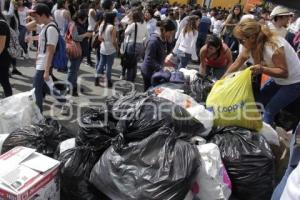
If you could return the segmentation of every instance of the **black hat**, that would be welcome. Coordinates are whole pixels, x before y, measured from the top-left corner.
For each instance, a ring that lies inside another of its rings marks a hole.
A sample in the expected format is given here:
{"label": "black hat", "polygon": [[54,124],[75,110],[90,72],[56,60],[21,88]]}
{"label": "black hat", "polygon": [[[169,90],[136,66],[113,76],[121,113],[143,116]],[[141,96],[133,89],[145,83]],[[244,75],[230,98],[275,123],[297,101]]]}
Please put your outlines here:
{"label": "black hat", "polygon": [[38,13],[36,14],[41,15],[45,14],[46,16],[50,16],[51,14],[50,8],[45,4],[43,3],[37,3],[34,7],[33,9],[29,10],[29,13]]}

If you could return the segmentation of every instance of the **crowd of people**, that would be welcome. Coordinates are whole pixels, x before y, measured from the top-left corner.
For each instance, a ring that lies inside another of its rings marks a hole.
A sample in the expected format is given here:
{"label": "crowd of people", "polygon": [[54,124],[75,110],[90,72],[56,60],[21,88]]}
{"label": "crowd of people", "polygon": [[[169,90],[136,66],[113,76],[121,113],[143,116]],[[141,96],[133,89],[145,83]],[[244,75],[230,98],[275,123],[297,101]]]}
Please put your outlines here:
{"label": "crowd of people", "polygon": [[[112,87],[112,70],[115,59],[118,55],[121,59],[122,70],[120,74],[120,79],[134,82],[139,69],[144,81],[144,90],[150,89],[152,75],[166,66],[171,67],[175,70],[187,67],[190,62],[199,63],[199,73],[205,76],[210,76],[218,80],[228,73],[238,70],[243,64],[254,65],[253,70],[255,74],[263,74],[272,77],[261,90],[262,96],[260,100],[266,107],[265,121],[271,124],[275,115],[283,108],[299,97],[300,79],[300,63],[299,59],[300,37],[300,20],[298,11],[292,11],[279,5],[270,11],[264,8],[256,7],[244,14],[241,4],[233,5],[231,10],[216,8],[210,9],[196,5],[165,4],[161,5],[142,4],[141,2],[129,3],[125,1],[96,0],[88,3],[83,1],[61,0],[55,2],[47,0],[30,1],[18,0],[5,0],[0,17],[0,42],[1,83],[6,97],[12,95],[12,91],[9,80],[9,76],[22,74],[17,68],[17,57],[12,55],[10,46],[13,41],[19,45],[21,53],[16,53],[21,59],[28,59],[28,51],[36,51],[36,73],[33,78],[33,85],[35,89],[37,104],[42,112],[45,89],[56,80],[53,74],[52,63],[60,38],[65,39],[68,58],[68,66],[64,70],[67,74],[66,80],[72,85],[71,95],[77,96],[77,80],[79,69],[84,58],[90,66],[95,68],[95,86]],[[97,59],[95,64],[91,58],[94,52]],[[13,70],[9,71],[11,65]]]}
{"label": "crowd of people", "polygon": [[[282,109],[300,99],[300,12],[296,10],[291,10],[282,6],[276,6],[272,9],[256,7],[245,12],[240,4],[234,5],[228,10],[220,8],[209,8],[196,5],[187,5],[171,4],[154,5],[150,2],[133,2],[105,0],[96,0],[89,2],[78,0],[3,0],[1,5],[0,22],[0,82],[3,88],[5,98],[13,94],[9,77],[23,74],[18,68],[18,59],[28,60],[30,51],[36,52],[35,74],[32,78],[37,107],[43,112],[43,99],[49,90],[62,102],[66,101],[53,85],[57,79],[54,75],[54,69],[67,74],[65,80],[71,86],[67,91],[74,97],[78,96],[77,78],[83,61],[94,68],[94,85],[109,88],[113,87],[112,74],[115,59],[119,57],[121,61],[120,79],[135,83],[139,70],[143,79],[144,92],[153,86],[153,75],[167,70],[178,71],[182,68],[188,68],[190,63],[197,65],[199,76],[204,77],[208,76],[216,80],[223,78],[231,73],[251,66],[252,74],[255,78],[264,75],[265,83],[260,86],[260,92],[255,99],[264,106],[263,121],[268,124],[273,125],[275,117]],[[279,199],[284,188],[280,183],[274,193],[272,199]],[[96,57],[96,63],[92,61],[93,53]],[[292,170],[287,172],[285,179],[290,174]],[[299,110],[299,106],[294,110]]]}

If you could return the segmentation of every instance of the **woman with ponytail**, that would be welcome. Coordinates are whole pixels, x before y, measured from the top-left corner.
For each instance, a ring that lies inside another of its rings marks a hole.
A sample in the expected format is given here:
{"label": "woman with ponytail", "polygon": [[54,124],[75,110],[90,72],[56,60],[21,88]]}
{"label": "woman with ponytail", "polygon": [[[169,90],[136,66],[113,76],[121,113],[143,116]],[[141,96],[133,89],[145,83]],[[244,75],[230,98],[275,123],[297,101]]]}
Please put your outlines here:
{"label": "woman with ponytail", "polygon": [[275,116],[279,111],[297,99],[300,95],[300,61],[298,58],[296,53],[289,43],[284,39],[271,32],[267,26],[261,24],[255,20],[251,19],[247,19],[237,25],[234,30],[234,35],[243,46],[243,48],[235,62],[230,66],[226,73],[227,74],[236,71],[251,57],[253,60],[255,65],[252,67],[253,75],[259,75],[263,73],[271,77],[269,81],[261,88],[261,92],[259,100],[264,106],[264,115],[263,119],[267,124],[272,124]]}

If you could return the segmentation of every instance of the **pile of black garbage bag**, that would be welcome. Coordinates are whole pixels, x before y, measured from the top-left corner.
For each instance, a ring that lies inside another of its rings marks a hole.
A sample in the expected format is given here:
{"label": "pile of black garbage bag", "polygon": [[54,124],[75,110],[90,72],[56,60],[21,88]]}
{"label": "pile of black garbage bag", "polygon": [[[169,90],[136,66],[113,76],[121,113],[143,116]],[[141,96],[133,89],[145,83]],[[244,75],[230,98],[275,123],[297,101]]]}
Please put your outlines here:
{"label": "pile of black garbage bag", "polygon": [[[193,119],[185,109],[165,99],[150,95],[137,93],[131,93],[124,96],[108,98],[106,107],[90,108],[80,116],[79,125],[79,130],[74,147],[58,154],[56,158],[62,162],[61,173],[61,195],[63,199],[86,199],[90,200],[105,199],[183,199],[187,193],[200,165],[198,151],[193,145],[186,141],[206,130],[198,120]],[[130,194],[137,185],[141,188],[136,194]],[[117,186],[120,190],[113,192]]]}
{"label": "pile of black garbage bag", "polygon": [[251,131],[244,128],[237,127],[231,126],[233,127],[228,127],[216,129],[211,132],[211,137],[208,142],[215,143],[219,147],[222,159],[229,176],[232,183],[232,196],[236,199],[245,200],[270,199],[274,188],[275,180],[275,160],[269,144],[267,142],[264,137],[259,134],[251,132]]}
{"label": "pile of black garbage bag", "polygon": [[53,157],[56,150],[61,141],[71,138],[75,136],[68,132],[66,128],[65,128],[55,120],[48,118],[43,123],[39,124],[35,124],[17,129],[11,133],[9,135],[5,140],[2,147],[1,154],[2,154],[18,146],[22,146],[35,149],[40,153],[50,157]]}
{"label": "pile of black garbage bag", "polygon": [[[108,98],[104,107],[90,108],[80,116],[79,131],[75,139],[75,146],[58,154],[57,159],[61,161],[61,193],[62,199],[79,200],[89,200],[158,199],[183,200],[191,188],[191,184],[197,176],[201,165],[199,153],[195,145],[191,143],[190,139],[205,131],[203,124],[193,119],[185,109],[165,99],[149,94],[130,93],[129,95]],[[219,129],[214,129],[205,140],[218,145],[225,167],[232,182],[232,196],[238,199],[269,199],[272,193],[274,182],[274,157],[268,143],[262,136],[249,130],[237,127],[228,127]]]}

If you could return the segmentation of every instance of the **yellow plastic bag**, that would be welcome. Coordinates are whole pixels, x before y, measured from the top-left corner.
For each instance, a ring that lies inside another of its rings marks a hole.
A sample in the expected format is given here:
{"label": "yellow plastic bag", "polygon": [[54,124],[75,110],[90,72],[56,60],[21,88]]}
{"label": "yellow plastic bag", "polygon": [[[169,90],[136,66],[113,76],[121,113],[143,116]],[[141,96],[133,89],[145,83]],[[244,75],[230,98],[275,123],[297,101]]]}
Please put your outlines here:
{"label": "yellow plastic bag", "polygon": [[249,67],[247,69],[229,75],[223,79],[216,82],[213,87],[207,99],[206,103],[207,109],[212,111],[214,114],[214,126],[238,126],[253,130],[259,131],[262,127],[262,120],[261,115],[256,105],[253,93],[251,78],[252,73]]}

